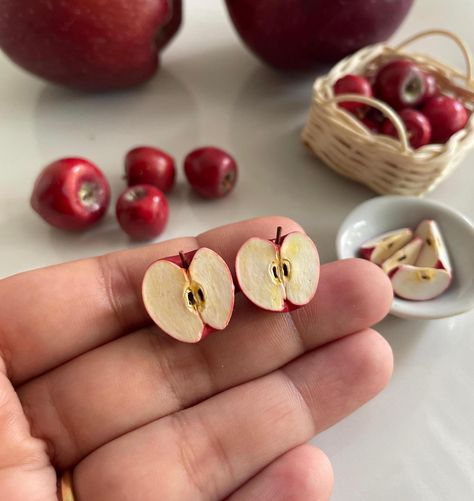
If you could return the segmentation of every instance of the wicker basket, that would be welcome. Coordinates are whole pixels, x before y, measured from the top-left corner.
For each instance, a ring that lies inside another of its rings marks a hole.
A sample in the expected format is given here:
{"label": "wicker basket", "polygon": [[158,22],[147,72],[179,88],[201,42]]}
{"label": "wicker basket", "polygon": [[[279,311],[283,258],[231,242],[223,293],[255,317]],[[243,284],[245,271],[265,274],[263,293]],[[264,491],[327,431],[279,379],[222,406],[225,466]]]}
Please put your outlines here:
{"label": "wicker basket", "polygon": [[[332,169],[344,176],[368,186],[379,194],[421,195],[431,190],[458,165],[474,142],[474,87],[472,58],[465,44],[455,34],[442,30],[432,30],[417,34],[394,48],[379,44],[367,47],[341,61],[325,76],[317,79],[314,85],[311,109],[302,137],[304,143]],[[460,99],[471,113],[466,127],[452,136],[445,144],[427,145],[415,150],[410,147],[405,127],[397,113],[386,104],[376,99],[353,95],[334,95],[333,85],[342,76],[351,73],[373,76],[379,67],[388,61],[400,57],[413,60],[422,68],[434,74],[442,93]],[[452,39],[459,47],[465,56],[467,72],[464,74],[453,68],[426,55],[409,53],[403,50],[407,45],[429,35],[443,35]],[[383,112],[392,122],[397,129],[400,140],[386,136],[373,134],[353,116],[337,106],[339,101],[357,101],[369,104]]]}

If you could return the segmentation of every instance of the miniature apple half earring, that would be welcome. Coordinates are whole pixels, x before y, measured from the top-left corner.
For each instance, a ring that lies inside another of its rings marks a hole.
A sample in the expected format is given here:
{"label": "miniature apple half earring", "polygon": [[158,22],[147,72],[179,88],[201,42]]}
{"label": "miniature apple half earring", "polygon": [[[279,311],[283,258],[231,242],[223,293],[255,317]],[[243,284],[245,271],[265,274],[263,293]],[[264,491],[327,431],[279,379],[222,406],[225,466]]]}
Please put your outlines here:
{"label": "miniature apple half earring", "polygon": [[270,240],[254,237],[246,241],[239,250],[236,260],[236,275],[242,293],[253,303],[263,309],[275,312],[287,312],[308,304],[314,297],[318,285],[320,266],[319,256],[314,242],[303,232],[293,232],[281,237],[282,228],[278,226],[276,239]]}
{"label": "miniature apple half earring", "polygon": [[231,273],[225,261],[215,252],[208,248],[202,248],[185,254],[180,252],[179,256],[165,258],[152,263],[145,274],[142,286],[142,295],[146,310],[156,324],[167,334],[180,341],[190,343],[196,343],[214,331],[221,330],[227,326],[233,313],[235,291]]}

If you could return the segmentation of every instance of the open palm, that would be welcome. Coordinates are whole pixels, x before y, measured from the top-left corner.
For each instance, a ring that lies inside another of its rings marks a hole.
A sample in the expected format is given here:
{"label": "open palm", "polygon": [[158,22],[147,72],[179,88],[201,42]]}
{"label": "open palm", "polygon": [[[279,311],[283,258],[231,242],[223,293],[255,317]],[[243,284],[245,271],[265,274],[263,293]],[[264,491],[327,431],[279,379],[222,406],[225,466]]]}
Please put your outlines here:
{"label": "open palm", "polygon": [[195,345],[178,343],[152,325],[141,301],[140,287],[145,269],[153,260],[204,246],[215,249],[232,268],[238,247],[250,236],[273,237],[276,226],[283,226],[284,234],[301,228],[286,218],[263,218],[223,227],[192,238],[184,238],[17,275],[0,281],[0,499],[12,501],[47,501],[56,499],[56,471],[73,470],[74,488],[77,501],[222,500],[328,500],[333,483],[330,463],[321,451],[304,443],[372,398],[388,382],[392,367],[391,350],[380,335],[368,328],[386,315],[392,298],[390,283],[377,267],[357,259],[322,265],[319,288],[313,303],[290,314],[272,314],[258,309],[238,294],[234,315],[228,328]]}

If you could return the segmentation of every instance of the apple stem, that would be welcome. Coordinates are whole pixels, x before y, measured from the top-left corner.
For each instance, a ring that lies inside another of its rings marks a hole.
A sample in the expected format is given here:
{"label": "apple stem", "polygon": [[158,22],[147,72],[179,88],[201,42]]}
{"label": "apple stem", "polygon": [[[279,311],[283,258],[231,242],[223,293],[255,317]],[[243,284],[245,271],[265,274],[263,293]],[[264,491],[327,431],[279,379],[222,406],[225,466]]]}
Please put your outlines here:
{"label": "apple stem", "polygon": [[189,268],[189,264],[187,260],[183,251],[180,251],[179,254],[183,268],[185,268],[187,270]]}
{"label": "apple stem", "polygon": [[278,226],[276,235],[275,242],[276,245],[280,245],[281,238],[282,228],[281,226]]}

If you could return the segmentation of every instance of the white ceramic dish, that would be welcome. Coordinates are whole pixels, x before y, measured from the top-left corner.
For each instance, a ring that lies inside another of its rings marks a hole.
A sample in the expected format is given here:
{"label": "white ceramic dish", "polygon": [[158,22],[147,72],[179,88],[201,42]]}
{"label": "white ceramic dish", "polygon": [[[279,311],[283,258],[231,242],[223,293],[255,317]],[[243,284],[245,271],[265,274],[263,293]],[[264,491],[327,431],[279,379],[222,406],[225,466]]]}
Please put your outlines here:
{"label": "white ceramic dish", "polygon": [[422,219],[433,219],[438,222],[447,245],[453,267],[453,282],[445,293],[434,299],[427,301],[409,301],[395,298],[390,312],[398,317],[409,318],[434,319],[454,316],[466,312],[474,307],[474,226],[465,216],[443,204],[429,200],[414,197],[394,196],[382,196],[370,200],[356,207],[348,216],[340,227],[337,238],[337,255],[341,259],[359,256],[359,249],[364,242],[382,233],[402,227],[415,228]]}

